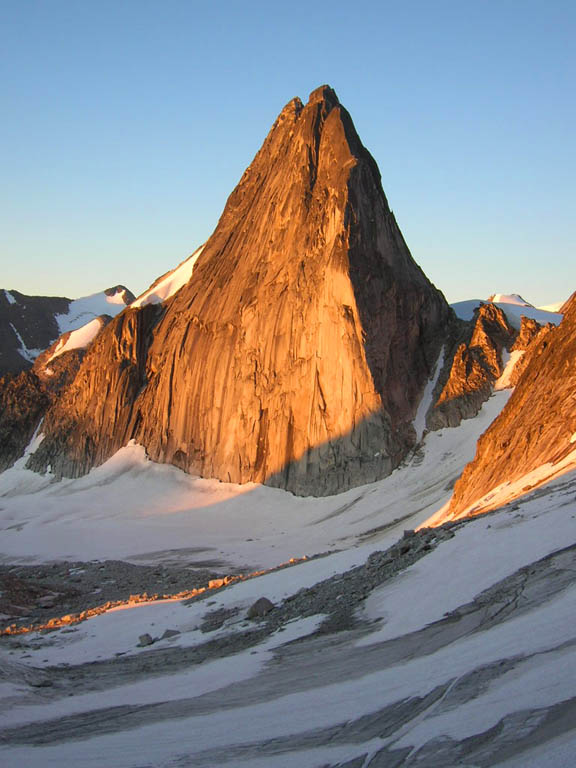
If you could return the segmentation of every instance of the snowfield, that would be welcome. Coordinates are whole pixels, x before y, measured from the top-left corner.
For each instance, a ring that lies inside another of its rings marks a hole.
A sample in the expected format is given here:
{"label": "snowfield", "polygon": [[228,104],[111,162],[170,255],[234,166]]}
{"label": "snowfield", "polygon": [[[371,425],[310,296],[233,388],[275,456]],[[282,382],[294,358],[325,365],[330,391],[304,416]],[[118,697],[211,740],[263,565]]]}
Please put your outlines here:
{"label": "snowfield", "polygon": [[67,351],[78,349],[85,349],[94,339],[98,334],[103,326],[103,321],[99,318],[95,318],[76,330],[68,332],[60,338],[54,351],[44,362],[44,366],[48,365],[51,361]]}
{"label": "snowfield", "polygon": [[[576,686],[573,675],[576,643],[576,469],[566,466],[562,475],[541,474],[541,484],[520,498],[503,489],[499,509],[482,516],[418,534],[403,535],[436,514],[448,502],[453,482],[474,453],[476,440],[508,400],[509,390],[494,393],[477,417],[458,427],[424,435],[420,449],[388,478],[332,498],[300,498],[261,485],[237,486],[189,477],[173,467],[151,463],[140,446],[131,444],[83,478],[57,483],[23,469],[24,459],[0,477],[1,552],[6,561],[131,559],[136,562],[218,563],[222,571],[273,566],[290,558],[331,550],[332,554],[229,585],[191,601],[166,600],[122,606],[65,629],[7,637],[1,640],[0,764],[33,768],[68,765],[120,768],[222,766],[269,768],[416,766],[572,766],[576,740]],[[263,595],[273,602],[274,610],[257,620],[247,619],[248,608]],[[42,437],[38,434],[28,451],[34,451]],[[138,643],[148,633],[153,645]]]}
{"label": "snowfield", "polygon": [[150,304],[157,304],[163,302],[172,296],[184,285],[190,280],[195,264],[202,251],[205,246],[200,246],[192,255],[186,259],[177,267],[158,279],[151,287],[133,301],[131,307],[140,307]]}
{"label": "snowfield", "polygon": [[55,316],[59,329],[60,335],[72,331],[78,330],[101,315],[106,314],[113,317],[127,307],[125,289],[120,289],[109,295],[105,292],[97,293],[71,301],[67,313]]}
{"label": "snowfield", "polygon": [[[549,311],[549,308],[537,308],[527,302],[516,294],[509,295],[495,294],[492,301],[504,312],[511,326],[516,329],[520,329],[522,315],[533,319],[542,325],[549,323],[558,325],[564,316],[557,311]],[[460,319],[468,321],[472,319],[476,308],[482,303],[487,303],[487,300],[473,299],[450,304],[452,308]]]}

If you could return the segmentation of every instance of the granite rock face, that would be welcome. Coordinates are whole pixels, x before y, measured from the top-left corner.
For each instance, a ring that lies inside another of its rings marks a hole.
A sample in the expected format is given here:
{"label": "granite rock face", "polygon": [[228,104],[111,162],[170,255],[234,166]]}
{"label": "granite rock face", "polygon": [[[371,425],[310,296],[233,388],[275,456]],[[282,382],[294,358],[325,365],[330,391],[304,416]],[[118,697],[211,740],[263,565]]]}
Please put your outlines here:
{"label": "granite rock face", "polygon": [[29,442],[51,404],[55,402],[60,394],[75,378],[85,353],[84,349],[70,350],[60,355],[50,362],[49,366],[44,363],[55,344],[37,358],[31,368],[16,375],[8,374],[0,379],[0,472],[14,464],[24,453]]}
{"label": "granite rock face", "polygon": [[576,300],[566,306],[564,319],[558,327],[548,325],[538,333],[526,351],[527,363],[508,402],[500,415],[480,438],[474,460],[468,464],[456,485],[450,508],[450,516],[456,516],[468,508],[475,501],[505,481],[512,481],[548,462],[555,464],[575,448],[576,418]]}
{"label": "granite rock face", "polygon": [[[98,335],[83,356],[83,360],[72,383],[62,390],[47,413],[43,427],[45,438],[37,451],[31,456],[27,466],[34,470],[45,471],[49,465],[57,476],[80,476],[102,462],[130,440],[134,425],[133,404],[146,381],[146,364],[148,347],[151,339],[151,331],[162,311],[158,306],[150,305],[141,309],[129,308],[110,321]],[[75,453],[69,452],[72,445]]]}
{"label": "granite rock face", "polygon": [[188,283],[157,312],[129,309],[109,324],[87,354],[74,383],[46,418],[46,438],[32,464],[40,469],[50,463],[56,472],[74,476],[101,462],[132,438],[145,446],[152,460],[174,464],[189,472],[233,482],[263,482],[303,494],[324,495],[378,479],[396,467],[416,440],[411,421],[442,344],[453,313],[413,260],[384,195],[377,166],[360,141],[350,117],[328,86],[313,91],[306,105],[294,98],[282,111],[262,147],[230,197],[215,232],[207,242]]}
{"label": "granite rock face", "polygon": [[461,335],[462,340],[456,342],[456,348],[452,358],[448,356],[444,375],[439,378],[437,398],[433,407],[427,417],[427,425],[430,430],[458,426],[462,420],[475,417],[483,404],[490,396],[494,383],[503,372],[503,350],[512,348],[516,338],[516,332],[509,323],[503,311],[494,304],[481,304],[476,311],[473,321]]}
{"label": "granite rock face", "polygon": [[535,351],[539,343],[553,330],[555,326],[549,323],[543,327],[534,319],[522,316],[521,321],[521,327],[517,337],[511,349],[512,352],[521,352],[523,353],[516,363],[510,377],[510,382],[511,386],[515,386],[530,361],[533,351]]}

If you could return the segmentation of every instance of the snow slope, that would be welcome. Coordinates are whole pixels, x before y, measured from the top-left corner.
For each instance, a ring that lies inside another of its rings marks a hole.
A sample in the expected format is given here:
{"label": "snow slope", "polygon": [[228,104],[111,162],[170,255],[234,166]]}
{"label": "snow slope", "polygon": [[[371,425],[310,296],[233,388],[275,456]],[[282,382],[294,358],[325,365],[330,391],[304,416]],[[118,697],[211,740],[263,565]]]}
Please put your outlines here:
{"label": "snow slope", "polygon": [[225,567],[270,567],[292,558],[351,546],[369,536],[376,542],[383,527],[392,526],[399,537],[404,529],[418,525],[449,499],[452,484],[473,456],[477,439],[509,399],[509,391],[499,392],[486,402],[477,418],[464,421],[460,427],[427,434],[424,448],[386,479],[332,497],[312,498],[295,497],[284,491],[254,484],[236,485],[192,477],[171,466],[149,462],[142,447],[131,444],[84,477],[55,483],[50,475],[43,477],[23,468],[23,460],[0,475],[0,556],[11,560],[44,561],[55,559],[87,560],[112,558],[148,562],[169,558],[191,564],[209,559]]}
{"label": "snow slope", "polygon": [[[334,768],[354,759],[354,767],[479,765],[571,768],[576,747],[576,681],[568,672],[576,662],[576,569],[576,460],[559,475],[540,475],[533,490],[518,499],[515,488],[503,488],[494,512],[457,524],[421,550],[416,561],[402,561],[366,596],[347,590],[342,575],[363,564],[373,552],[414,542],[417,537],[402,537],[403,531],[425,521],[448,501],[454,481],[473,454],[477,438],[507,402],[509,391],[498,391],[484,405],[479,415],[456,428],[425,434],[422,447],[388,478],[335,497],[299,498],[280,490],[253,485],[239,486],[189,477],[173,467],[151,463],[140,446],[131,444],[83,478],[56,483],[23,469],[25,458],[0,476],[0,553],[8,561],[47,562],[55,558],[80,560],[120,558],[141,562],[217,563],[221,568],[272,566],[290,558],[333,549],[331,554],[208,593],[206,599],[185,603],[169,600],[129,605],[47,634],[32,633],[0,642],[0,764],[41,768],[65,764],[117,768],[212,768]],[[258,597],[267,596],[279,610],[303,603],[298,591],[311,588],[309,601],[322,594],[324,578],[339,592],[314,612],[254,622],[246,619],[247,610]],[[167,628],[176,633],[142,648],[137,639],[146,633],[160,639]],[[208,628],[216,611],[224,617],[219,627]],[[349,604],[353,620],[338,617]],[[28,451],[34,451],[42,438],[37,434]]]}
{"label": "snow slope", "polygon": [[541,306],[537,308],[541,310],[554,313],[560,313],[560,311],[565,302],[564,301],[560,301],[552,304]]}
{"label": "snow slope", "polygon": [[[508,295],[500,294],[495,294],[492,300],[506,315],[509,323],[516,329],[520,328],[522,315],[535,319],[540,324],[552,323],[557,326],[564,316],[556,311],[550,311],[546,308],[537,308],[528,303],[517,294]],[[452,308],[460,319],[468,321],[472,319],[476,308],[482,303],[487,303],[488,300],[472,299],[451,304]]]}
{"label": "snow slope", "polygon": [[[6,684],[1,706],[0,759],[7,766],[47,767],[65,764],[118,768],[227,766],[253,768],[332,768],[354,759],[357,766],[404,766],[499,765],[572,767],[576,738],[573,714],[576,684],[569,671],[576,661],[576,573],[572,567],[576,550],[576,476],[574,472],[516,505],[458,526],[451,537],[377,587],[354,611],[358,623],[335,633],[316,634],[324,615],[296,618],[273,630],[245,620],[246,608],[256,596],[267,595],[277,604],[307,585],[358,563],[359,550],[351,550],[233,585],[207,599],[187,605],[164,601],[116,611],[88,620],[73,630],[27,636],[1,657]],[[211,611],[237,609],[218,631],[207,633],[200,628]],[[168,627],[181,633],[147,648],[136,647],[139,633],[159,634]],[[386,547],[395,537],[391,530],[378,543]],[[374,545],[364,544],[360,551],[364,559]],[[55,682],[46,688],[42,675]]]}
{"label": "snow slope", "polygon": [[103,321],[97,317],[87,323],[76,330],[63,334],[58,341],[54,350],[43,363],[46,365],[51,361],[65,352],[75,349],[84,349],[91,343],[98,334],[103,326]]}
{"label": "snow slope", "polygon": [[8,323],[16,336],[20,345],[18,351],[21,356],[27,361],[33,363],[43,350],[35,348],[28,348],[25,343],[20,334],[16,328],[12,323]]}
{"label": "snow slope", "polygon": [[126,307],[131,296],[123,286],[119,286],[109,294],[104,291],[71,301],[68,312],[55,316],[61,334],[78,329],[99,316],[105,314],[115,316]]}
{"label": "snow slope", "polygon": [[140,307],[149,304],[154,304],[161,303],[172,296],[184,285],[188,282],[191,276],[196,262],[202,251],[204,246],[200,246],[196,251],[173,270],[156,280],[151,287],[132,302],[132,307]]}
{"label": "snow slope", "polygon": [[513,304],[519,306],[528,307],[532,307],[533,305],[526,301],[523,297],[518,294],[502,294],[498,293],[493,295],[489,300],[490,301],[498,304],[502,303],[509,304]]}

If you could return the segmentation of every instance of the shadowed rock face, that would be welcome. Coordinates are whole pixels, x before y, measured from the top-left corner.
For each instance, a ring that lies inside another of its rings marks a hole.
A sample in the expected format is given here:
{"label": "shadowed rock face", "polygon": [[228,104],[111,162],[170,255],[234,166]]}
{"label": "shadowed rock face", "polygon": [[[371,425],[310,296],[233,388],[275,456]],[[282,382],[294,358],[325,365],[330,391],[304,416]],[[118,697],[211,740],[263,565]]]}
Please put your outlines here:
{"label": "shadowed rock face", "polygon": [[303,494],[328,494],[384,476],[398,464],[415,440],[411,422],[424,385],[435,363],[452,311],[412,259],[384,195],[375,162],[359,140],[350,117],[329,86],[314,90],[306,107],[295,98],[282,111],[257,156],[230,197],[218,225],[199,258],[189,283],[164,305],[164,313],[140,322],[134,309],[109,324],[93,346],[66,397],[47,419],[48,434],[35,461],[67,475],[77,474],[102,461],[132,437],[145,446],[152,459],[174,464],[190,472],[234,482],[261,481]]}
{"label": "shadowed rock face", "polygon": [[49,402],[49,398],[36,374],[31,371],[24,371],[15,376],[8,375],[0,380],[0,472],[11,466],[17,458],[21,456],[32,437]]}
{"label": "shadowed rock face", "polygon": [[[473,418],[491,394],[494,383],[503,372],[502,353],[504,349],[511,349],[517,333],[509,324],[503,311],[494,304],[488,303],[481,305],[476,311],[472,327],[467,333],[468,338],[458,344],[452,360],[448,360],[449,369],[439,381],[439,394],[434,406],[427,418],[427,425],[429,429],[458,426],[462,419]],[[525,335],[527,340],[530,332],[526,330]]]}
{"label": "shadowed rock face", "polygon": [[576,447],[572,439],[576,429],[576,301],[572,301],[565,309],[566,313],[559,327],[548,325],[538,333],[526,351],[527,363],[504,410],[479,440],[475,458],[465,469],[456,485],[450,508],[451,515],[457,515],[504,481],[513,481],[546,463],[559,461]]}
{"label": "shadowed rock face", "polygon": [[55,315],[67,312],[72,300],[61,297],[28,296],[13,290],[9,292],[0,289],[0,376],[9,373],[17,373],[31,367],[34,358],[26,354],[26,350],[41,350],[46,348],[60,335]]}
{"label": "shadowed rock face", "polygon": [[[75,378],[85,353],[85,349],[81,348],[69,350],[51,360],[51,355],[58,349],[59,340],[37,357],[31,369],[16,375],[8,374],[0,380],[0,471],[12,466],[24,453],[29,442],[49,407]],[[104,326],[111,318],[101,317],[101,321]],[[71,335],[67,333],[62,335],[61,339],[66,339]]]}
{"label": "shadowed rock face", "polygon": [[46,436],[39,448],[30,458],[27,467],[43,471],[51,464],[56,475],[80,476],[102,462],[130,440],[134,423],[132,406],[146,381],[145,371],[148,347],[151,339],[151,331],[161,312],[159,307],[151,305],[140,309],[128,308],[110,322],[98,335],[88,350],[72,384],[64,389],[46,416],[42,431]]}

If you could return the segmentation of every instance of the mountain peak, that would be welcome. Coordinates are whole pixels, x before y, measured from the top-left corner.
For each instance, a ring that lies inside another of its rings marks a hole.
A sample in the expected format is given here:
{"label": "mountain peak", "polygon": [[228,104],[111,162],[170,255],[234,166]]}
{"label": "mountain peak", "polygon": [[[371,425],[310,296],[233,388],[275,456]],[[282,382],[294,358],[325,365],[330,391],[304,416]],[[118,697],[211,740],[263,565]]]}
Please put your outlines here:
{"label": "mountain peak", "polygon": [[325,84],[317,88],[310,93],[308,103],[310,105],[320,102],[324,102],[331,108],[339,105],[339,100],[334,90],[330,86]]}
{"label": "mountain peak", "polygon": [[[133,306],[105,329],[84,360],[82,373],[47,417],[45,439],[34,459],[35,468],[50,465],[57,474],[76,475],[103,461],[131,438],[144,445],[152,460],[171,463],[187,471],[232,482],[262,482],[307,495],[329,494],[382,477],[398,465],[416,439],[411,421],[436,359],[452,313],[413,260],[384,197],[377,166],[357,135],[351,118],[329,85],[314,90],[306,107],[296,98],[285,106],[257,155],[228,200],[216,229],[205,245],[187,282],[167,301],[163,312]],[[89,436],[75,427],[88,424]]]}

